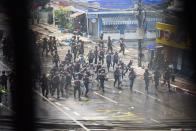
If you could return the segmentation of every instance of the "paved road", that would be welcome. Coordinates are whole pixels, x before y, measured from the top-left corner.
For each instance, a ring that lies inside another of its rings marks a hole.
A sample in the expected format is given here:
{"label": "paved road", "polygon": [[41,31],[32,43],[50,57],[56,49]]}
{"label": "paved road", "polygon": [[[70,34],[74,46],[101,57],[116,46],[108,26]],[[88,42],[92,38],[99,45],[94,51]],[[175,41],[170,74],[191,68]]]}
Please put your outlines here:
{"label": "paved road", "polygon": [[[89,98],[82,97],[82,101],[77,101],[79,100],[73,98],[73,92],[70,88],[69,97],[67,98],[63,98],[59,100],[51,97],[47,100],[43,100],[39,94],[37,98],[38,104],[38,110],[37,110],[39,118],[49,118],[71,120],[75,121],[82,120],[90,121],[91,120],[102,120],[98,122],[93,121],[95,125],[98,124],[103,123],[107,124],[108,121],[125,121],[137,123],[151,123],[158,124],[167,120],[174,121],[196,119],[196,114],[195,112],[196,108],[192,105],[196,105],[196,97],[188,94],[177,92],[174,90],[170,93],[166,87],[161,87],[157,90],[153,89],[155,88],[152,82],[149,89],[149,94],[146,93],[144,89],[144,82],[141,76],[143,74],[143,70],[137,67],[137,49],[132,47],[126,50],[126,54],[130,54],[120,57],[127,63],[130,59],[134,60],[134,66],[137,74],[132,93],[128,87],[128,82],[127,78],[124,79],[123,84],[124,85],[122,90],[113,87],[112,71],[107,75],[111,78],[106,83],[106,90],[104,94],[97,88],[95,80],[92,88],[91,89]],[[52,67],[51,58],[46,58],[48,59],[43,58],[43,69],[48,70]],[[66,52],[69,47],[64,47],[59,47],[59,54],[61,59],[63,59]],[[87,44],[85,50],[86,54],[90,48],[91,50],[94,46]],[[118,50],[118,47],[115,47],[115,50]]]}

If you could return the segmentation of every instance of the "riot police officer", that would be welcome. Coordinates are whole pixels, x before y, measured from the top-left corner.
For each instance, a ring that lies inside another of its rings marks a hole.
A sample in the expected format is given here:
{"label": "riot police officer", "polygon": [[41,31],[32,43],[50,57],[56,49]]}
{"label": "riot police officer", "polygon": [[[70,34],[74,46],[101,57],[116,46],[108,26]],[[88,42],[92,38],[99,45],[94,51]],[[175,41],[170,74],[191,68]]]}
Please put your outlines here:
{"label": "riot police officer", "polygon": [[95,48],[94,53],[94,57],[95,59],[94,64],[97,64],[98,54],[98,50],[96,45]]}
{"label": "riot police officer", "polygon": [[104,50],[102,49],[100,49],[99,54],[99,62],[100,60],[103,66],[104,63]]}
{"label": "riot police officer", "polygon": [[110,36],[108,36],[108,43],[107,44],[108,48],[107,52],[109,52],[109,51],[113,52],[112,42]]}
{"label": "riot police officer", "polygon": [[100,86],[100,87],[104,93],[104,88],[105,80],[107,80],[106,77],[106,75],[103,70],[102,70],[98,77],[99,78]]}
{"label": "riot police officer", "polygon": [[159,85],[159,82],[161,75],[160,73],[157,68],[154,73],[154,77],[155,87],[157,89]]}
{"label": "riot police officer", "polygon": [[59,87],[60,81],[59,75],[57,72],[52,79],[52,97],[57,89],[57,99],[61,98],[60,97],[60,85]]}
{"label": "riot police officer", "polygon": [[132,92],[133,86],[133,84],[136,77],[136,74],[133,68],[131,68],[129,74],[128,78],[129,76],[130,85],[130,89]]}
{"label": "riot police officer", "polygon": [[86,89],[85,93],[85,97],[89,97],[87,95],[89,91],[89,85],[90,81],[88,75],[86,73],[83,79],[83,82]]}
{"label": "riot police officer", "polygon": [[117,87],[119,90],[120,86],[120,71],[118,66],[114,72],[114,88],[117,81],[118,83],[118,87]]}
{"label": "riot police officer", "polygon": [[118,64],[119,58],[118,53],[116,51],[113,57],[113,70],[116,63],[117,64]]}
{"label": "riot police officer", "polygon": [[81,92],[80,85],[81,87],[81,82],[77,76],[76,79],[74,81],[74,97],[76,100],[76,93],[78,90],[78,99],[81,100],[80,95],[81,97]]}
{"label": "riot police officer", "polygon": [[53,63],[54,63],[57,68],[58,66],[59,61],[60,62],[59,56],[56,50],[55,53],[53,57]]}
{"label": "riot police officer", "polygon": [[42,95],[47,98],[48,98],[49,88],[49,84],[48,86],[49,82],[48,78],[45,73],[44,75],[43,73],[43,75],[41,79],[41,83]]}
{"label": "riot police officer", "polygon": [[69,49],[68,52],[66,55],[65,60],[67,63],[68,64],[70,64],[72,59],[72,55]]}
{"label": "riot police officer", "polygon": [[148,69],[145,69],[144,76],[143,74],[145,83],[145,89],[147,92],[148,94],[149,81],[150,73],[149,75]]}
{"label": "riot police officer", "polygon": [[89,51],[88,56],[89,64],[93,63],[94,57],[94,55],[91,49],[90,52]]}
{"label": "riot police officer", "polygon": [[43,38],[42,47],[42,57],[45,51],[46,53],[46,57],[48,54],[48,45],[47,38]]}
{"label": "riot police officer", "polygon": [[123,52],[123,56],[125,51],[125,46],[123,38],[120,38],[120,51],[119,52],[123,51],[121,52]]}
{"label": "riot police officer", "polygon": [[171,73],[169,69],[166,69],[165,73],[164,74],[164,84],[167,84],[167,86],[169,90],[170,91],[171,91],[170,86]]}
{"label": "riot police officer", "polygon": [[108,72],[109,72],[109,69],[111,64],[112,58],[111,53],[108,53],[106,56],[106,60]]}

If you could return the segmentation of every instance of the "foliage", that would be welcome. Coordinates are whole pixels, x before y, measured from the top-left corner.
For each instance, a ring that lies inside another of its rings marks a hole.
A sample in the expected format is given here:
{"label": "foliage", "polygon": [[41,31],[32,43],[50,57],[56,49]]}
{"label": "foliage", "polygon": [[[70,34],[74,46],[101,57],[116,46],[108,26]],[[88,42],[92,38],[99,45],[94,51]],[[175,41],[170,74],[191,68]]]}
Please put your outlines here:
{"label": "foliage", "polygon": [[54,12],[55,18],[57,18],[59,20],[59,24],[62,25],[60,26],[66,28],[70,30],[74,30],[72,29],[74,28],[72,22],[70,22],[69,18],[69,14],[72,13],[68,10],[63,8],[58,9],[60,10],[55,10]]}

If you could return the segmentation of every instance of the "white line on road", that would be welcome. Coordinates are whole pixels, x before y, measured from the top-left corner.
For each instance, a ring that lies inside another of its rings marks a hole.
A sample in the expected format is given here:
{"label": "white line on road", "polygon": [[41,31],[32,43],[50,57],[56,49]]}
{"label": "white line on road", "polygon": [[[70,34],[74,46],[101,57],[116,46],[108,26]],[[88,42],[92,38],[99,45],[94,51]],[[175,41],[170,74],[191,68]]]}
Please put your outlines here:
{"label": "white line on road", "polygon": [[152,118],[149,120],[151,120],[156,123],[160,123],[160,122]]}
{"label": "white line on road", "polygon": [[87,131],[90,131],[90,129],[89,129],[80,122],[78,121],[73,117],[62,109],[48,99],[40,94],[39,92],[34,90],[34,92],[35,92],[41,97],[47,101],[49,103],[54,106],[54,107],[60,111],[64,114],[71,119],[76,123],[81,126],[81,127]]}
{"label": "white line on road", "polygon": [[[158,100],[156,101],[162,102],[162,100],[153,96],[148,94],[147,96],[148,96],[153,99]],[[144,95],[146,94],[138,90],[134,90],[134,91]]]}
{"label": "white line on road", "polygon": [[107,100],[116,104],[118,104],[118,102],[111,99],[96,92],[94,92],[95,94],[103,98],[107,99]]}
{"label": "white line on road", "polygon": [[80,114],[76,112],[73,112],[75,115],[80,116]]}
{"label": "white line on road", "polygon": [[57,102],[55,102],[56,105],[61,106],[62,106],[62,104]]}
{"label": "white line on road", "polygon": [[69,111],[71,110],[71,109],[67,107],[62,107],[65,109]]}
{"label": "white line on road", "polygon": [[162,102],[162,100],[153,96],[149,95],[147,95],[153,99],[158,100],[156,101]]}
{"label": "white line on road", "polygon": [[138,90],[134,90],[134,91],[144,95],[146,94]]}
{"label": "white line on road", "polygon": [[81,117],[85,120],[90,120],[86,117]]}

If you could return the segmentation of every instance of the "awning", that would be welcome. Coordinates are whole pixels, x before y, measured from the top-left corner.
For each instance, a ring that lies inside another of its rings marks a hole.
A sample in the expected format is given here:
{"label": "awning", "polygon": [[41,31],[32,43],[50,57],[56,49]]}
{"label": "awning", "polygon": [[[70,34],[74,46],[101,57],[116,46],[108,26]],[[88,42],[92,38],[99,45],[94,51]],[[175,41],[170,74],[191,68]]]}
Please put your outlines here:
{"label": "awning", "polygon": [[151,43],[153,44],[149,44],[145,47],[150,50],[154,50],[156,46],[155,43]]}
{"label": "awning", "polygon": [[103,25],[129,25],[127,24],[132,25],[136,25],[138,23],[137,20],[131,20],[131,18],[123,17],[115,17],[111,18],[102,18]]}
{"label": "awning", "polygon": [[74,13],[71,15],[70,16],[71,18],[75,18],[84,14],[83,12],[78,12]]}

